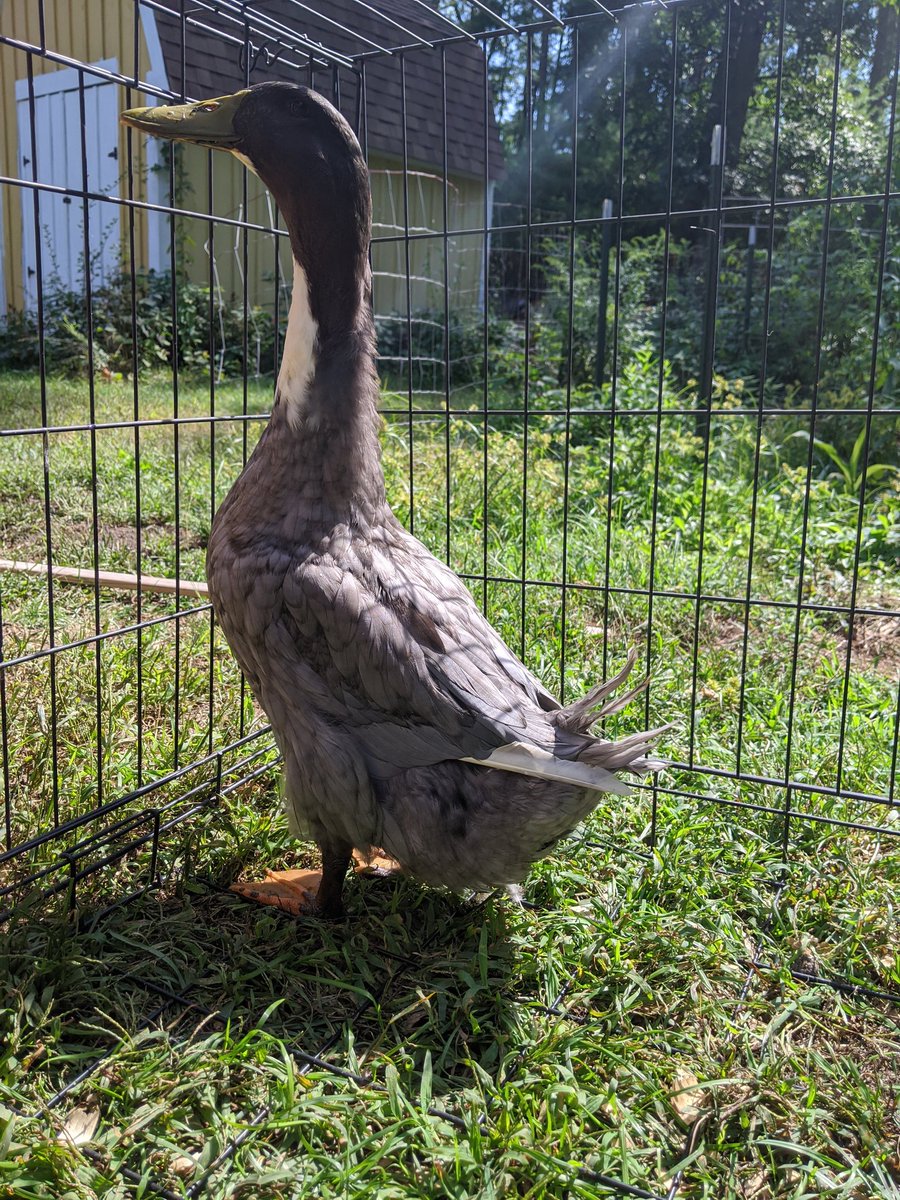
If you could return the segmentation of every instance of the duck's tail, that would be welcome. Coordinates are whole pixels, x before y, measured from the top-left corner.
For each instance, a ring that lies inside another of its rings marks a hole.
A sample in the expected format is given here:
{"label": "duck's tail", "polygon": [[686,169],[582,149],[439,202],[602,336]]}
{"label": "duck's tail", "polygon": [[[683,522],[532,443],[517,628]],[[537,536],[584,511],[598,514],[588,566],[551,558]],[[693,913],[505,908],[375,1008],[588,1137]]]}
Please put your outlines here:
{"label": "duck's tail", "polygon": [[[588,735],[591,727],[595,722],[620,711],[647,688],[650,681],[649,677],[620,695],[613,697],[613,693],[627,680],[637,662],[637,650],[632,648],[621,671],[610,679],[598,685],[581,698],[550,715],[557,727],[570,733]],[[616,741],[606,741],[593,736],[577,756],[577,761],[596,769],[600,768],[610,772],[624,770],[637,774],[661,769],[664,762],[650,757],[655,740],[672,726],[664,725],[653,729],[637,732]]]}
{"label": "duck's tail", "polygon": [[551,714],[551,718],[558,727],[574,733],[586,733],[597,720],[620,711],[633,699],[647,688],[650,681],[649,677],[617,698],[606,700],[630,675],[637,660],[637,650],[632,648],[624,666],[618,674],[598,685],[581,698]]}
{"label": "duck's tail", "polygon": [[607,741],[590,735],[589,730],[596,721],[619,711],[648,687],[649,678],[614,699],[610,696],[628,677],[637,661],[637,652],[632,649],[624,667],[617,675],[594,688],[582,698],[548,715],[561,734],[553,751],[522,742],[514,742],[496,749],[487,759],[469,761],[507,771],[543,778],[592,790],[628,796],[632,789],[613,772],[626,771],[638,775],[661,769],[665,763],[650,756],[655,741],[670,725],[637,732],[615,741]]}

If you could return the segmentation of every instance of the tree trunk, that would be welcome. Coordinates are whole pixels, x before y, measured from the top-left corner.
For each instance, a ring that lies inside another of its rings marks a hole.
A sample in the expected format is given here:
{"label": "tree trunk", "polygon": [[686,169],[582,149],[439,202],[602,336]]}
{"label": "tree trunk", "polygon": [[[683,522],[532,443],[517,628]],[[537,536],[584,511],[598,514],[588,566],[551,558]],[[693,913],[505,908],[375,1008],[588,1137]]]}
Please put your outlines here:
{"label": "tree trunk", "polygon": [[725,165],[732,169],[738,164],[749,104],[758,76],[760,52],[766,25],[766,7],[763,0],[734,0],[729,54],[727,61],[728,93],[725,97],[726,73],[726,55],[721,53],[711,92],[710,105],[703,141],[699,149],[698,167],[705,175],[709,166],[709,148],[714,125],[725,122]]}
{"label": "tree trunk", "polygon": [[536,129],[542,133],[546,128],[547,93],[549,56],[549,45],[550,35],[549,30],[545,30],[539,35],[540,43],[538,74],[535,101]]}
{"label": "tree trunk", "polygon": [[869,79],[869,86],[873,104],[878,104],[882,99],[882,85],[889,77],[894,68],[897,52],[897,42],[899,18],[898,9],[883,3],[878,12],[874,47]]}

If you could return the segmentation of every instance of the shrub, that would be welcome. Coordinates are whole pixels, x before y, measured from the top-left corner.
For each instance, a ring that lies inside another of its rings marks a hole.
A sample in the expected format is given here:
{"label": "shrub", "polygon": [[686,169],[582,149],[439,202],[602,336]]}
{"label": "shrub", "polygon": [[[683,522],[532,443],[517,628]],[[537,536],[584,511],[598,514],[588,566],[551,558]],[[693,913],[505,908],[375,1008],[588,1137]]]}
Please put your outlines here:
{"label": "shrub", "polygon": [[[844,205],[833,220],[824,257],[822,212],[817,209],[802,211],[776,227],[770,273],[763,232],[751,258],[744,237],[728,236],[720,255],[716,312],[715,369],[727,376],[756,377],[765,358],[767,391],[773,400],[801,392],[807,400],[816,385],[821,395],[852,389],[860,396],[869,388],[878,283],[880,217],[861,206]],[[705,244],[671,236],[667,246],[663,232],[624,241],[616,268],[615,248],[611,253],[605,373],[609,379],[615,347],[619,374],[643,347],[661,353],[663,306],[665,302],[665,355],[682,381],[698,377],[703,336],[706,254]],[[585,239],[576,245],[571,312],[571,361],[574,386],[589,382],[595,377],[600,267],[598,245]],[[568,245],[546,241],[541,250],[541,291],[532,301],[532,325],[540,324],[539,340],[549,345],[547,323],[556,331],[555,351],[561,383],[567,370],[570,310]],[[900,261],[895,237],[888,241],[875,367],[875,389],[886,398],[895,398],[900,378]]]}
{"label": "shrub", "polygon": [[[84,373],[92,364],[94,371],[126,375],[142,370],[168,366],[188,371],[208,369],[211,348],[219,373],[241,373],[244,365],[244,306],[234,303],[210,310],[210,288],[177,277],[173,289],[171,273],[148,271],[133,276],[121,269],[104,285],[92,289],[90,331],[85,294],[61,287],[49,287],[44,295],[43,318],[44,361],[47,371],[71,375]],[[37,368],[40,361],[40,339],[36,312],[10,312],[0,324],[0,367],[15,369]],[[272,372],[275,358],[275,326],[272,314],[256,306],[247,315],[247,367],[250,374]],[[177,337],[173,330],[173,301],[177,317]],[[134,314],[132,318],[132,285],[134,289]]]}

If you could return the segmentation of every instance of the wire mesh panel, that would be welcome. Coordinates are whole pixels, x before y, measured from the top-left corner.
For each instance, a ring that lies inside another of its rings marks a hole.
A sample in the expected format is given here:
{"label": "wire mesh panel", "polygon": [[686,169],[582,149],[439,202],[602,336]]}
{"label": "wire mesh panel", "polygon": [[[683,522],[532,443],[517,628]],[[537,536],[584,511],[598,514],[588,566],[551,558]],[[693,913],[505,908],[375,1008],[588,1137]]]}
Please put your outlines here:
{"label": "wire mesh panel", "polygon": [[[277,751],[217,627],[206,593],[203,556],[213,514],[246,461],[268,415],[290,299],[291,255],[286,231],[263,184],[237,161],[194,147],[148,144],[117,125],[122,108],[226,94],[268,78],[308,83],[334,102],[354,125],[370,164],[374,210],[372,256],[389,499],[404,523],[464,578],[491,621],[549,689],[569,700],[618,668],[635,645],[651,682],[642,698],[608,724],[610,735],[671,722],[661,749],[670,766],[638,792],[639,826],[626,849],[651,856],[688,799],[702,824],[717,807],[790,860],[814,826],[888,842],[897,835],[898,655],[898,330],[897,21],[849,2],[810,7],[777,0],[524,7],[512,22],[482,6],[394,4],[141,0],[87,4],[7,2],[0,14],[0,73],[6,112],[0,199],[5,315],[0,341],[2,531],[0,704],[4,805],[0,911],[52,903],[89,914],[221,866],[220,830],[277,810]],[[360,1083],[363,1075],[329,1058],[343,1020],[360,1021],[373,1002],[321,1029],[298,1057]],[[632,1196],[657,1193],[582,1167],[581,1178]],[[831,979],[884,1000],[897,988]],[[567,1014],[568,980],[546,1012]],[[175,987],[163,1007],[194,1003]],[[221,1167],[247,1139],[223,1143]],[[765,966],[750,946],[751,974]]]}

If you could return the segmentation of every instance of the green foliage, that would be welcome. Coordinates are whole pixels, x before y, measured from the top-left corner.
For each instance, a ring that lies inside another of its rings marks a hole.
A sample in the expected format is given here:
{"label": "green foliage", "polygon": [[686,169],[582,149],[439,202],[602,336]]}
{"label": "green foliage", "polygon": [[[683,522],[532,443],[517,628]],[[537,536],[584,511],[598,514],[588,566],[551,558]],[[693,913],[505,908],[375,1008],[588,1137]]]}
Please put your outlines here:
{"label": "green foliage", "polygon": [[[747,0],[732,14],[727,65],[721,5],[701,0],[679,13],[675,39],[671,15],[661,9],[637,8],[613,22],[599,15],[570,29],[540,29],[527,39],[492,39],[488,63],[507,160],[507,175],[498,183],[489,286],[493,312],[520,323],[530,307],[530,345],[510,327],[502,333],[490,380],[523,379],[526,353],[531,362],[530,386],[552,379],[573,392],[590,386],[597,374],[601,205],[609,197],[623,218],[612,250],[604,378],[622,380],[645,348],[671,364],[679,387],[700,376],[710,220],[678,215],[717,208],[720,195],[710,193],[709,146],[713,123],[724,121],[727,132],[721,199],[725,211],[716,296],[715,371],[747,383],[747,396],[774,406],[832,409],[896,408],[900,385],[900,229],[896,207],[889,209],[885,259],[881,263],[885,190],[891,187],[888,149],[891,82],[897,35],[897,6],[805,1],[786,7]],[[818,419],[815,436],[848,458],[858,426],[837,413]],[[893,418],[874,422],[868,452],[879,463],[896,453],[897,421]],[[535,222],[576,220],[576,242],[520,232],[526,214]],[[477,34],[491,18],[447,0],[445,8]],[[497,12],[513,22],[527,19],[520,0],[498,0]],[[748,253],[746,224],[758,221],[756,249]],[[777,210],[770,238],[768,200],[791,200]],[[566,10],[579,18],[592,6],[573,0]],[[871,203],[845,201],[852,195],[876,197]]]}
{"label": "green foliage", "polygon": [[[884,463],[867,463],[864,455],[867,439],[867,428],[864,423],[846,459],[835,446],[819,438],[812,438],[814,446],[825,455],[837,469],[829,475],[850,494],[858,494],[865,483],[867,488],[885,481],[891,476],[896,476],[900,471],[896,465]],[[810,438],[808,431],[802,430],[793,435],[809,442]]]}
{"label": "green foliage", "polygon": [[[103,285],[93,288],[89,323],[84,293],[49,285],[44,294],[43,347],[47,371],[71,376],[85,374],[92,362],[94,373],[124,375],[168,365],[188,371],[208,370],[211,350],[217,370],[225,374],[243,372],[245,323],[243,306],[235,303],[210,308],[210,289],[178,277],[173,288],[170,272],[143,272],[134,276],[122,269]],[[41,340],[35,312],[10,312],[0,323],[0,368],[23,370],[39,366]],[[247,312],[247,373],[272,372],[274,364],[275,330],[272,316],[260,307]]]}
{"label": "green foliage", "polygon": [[[840,211],[841,229],[831,228],[824,264],[822,213],[808,210],[777,229],[771,265],[765,245],[748,254],[746,244],[729,238],[720,257],[716,312],[716,370],[728,377],[756,378],[765,354],[767,397],[808,401],[815,386],[824,398],[850,388],[861,403],[870,385],[878,276],[877,233],[861,211],[846,206]],[[701,347],[706,255],[689,239],[665,238],[663,231],[623,243],[616,281],[616,255],[611,250],[606,373],[611,373],[614,334],[620,370],[646,346],[659,354],[665,317],[665,356],[683,381],[698,374]],[[572,375],[575,385],[591,381],[595,373],[600,266],[596,247],[586,241],[579,243],[574,258],[572,319]],[[876,348],[874,388],[887,401],[896,388],[900,339],[900,256],[889,242]],[[536,305],[536,323],[550,322],[557,327],[560,370],[565,373],[569,330],[569,259],[567,247],[547,242],[543,250],[545,291]],[[767,288],[770,296],[767,328],[763,327]]]}
{"label": "green foliage", "polygon": [[[875,409],[895,407],[900,375],[900,263],[893,228],[889,232],[880,309],[876,323],[880,232],[875,218],[861,206],[844,205],[837,213],[825,247],[821,210],[806,210],[777,226],[772,261],[764,244],[749,254],[745,241],[727,240],[720,256],[716,302],[715,373],[724,379],[740,379],[743,406],[757,405],[761,393],[767,406],[810,408],[815,398],[819,409],[859,410],[861,420],[871,395]],[[702,345],[706,255],[693,241],[660,232],[624,241],[618,260],[614,246],[610,251],[604,378],[641,403],[655,405],[662,381],[665,394],[693,388],[699,374]],[[600,279],[599,245],[582,236],[571,249],[567,238],[540,244],[542,290],[532,303],[527,354],[532,395],[555,387],[584,393],[594,406],[609,398],[591,391],[596,376]],[[491,318],[490,379],[492,388],[522,388],[526,363],[525,322]],[[848,414],[819,415],[814,436],[849,458],[859,422]],[[894,457],[899,424],[895,415],[872,421],[868,450],[869,461]],[[884,479],[884,472],[874,471],[869,479]]]}
{"label": "green foliage", "polygon": [[[727,126],[724,196],[765,196],[771,193],[775,120],[779,120],[777,194],[798,197],[823,195],[828,167],[828,129],[836,124],[834,194],[870,194],[884,191],[890,73],[894,62],[896,26],[881,16],[888,6],[836,0],[802,0],[785,8],[783,29],[779,6],[759,0],[744,0],[729,27],[730,56],[726,65],[722,6],[712,0],[698,0],[680,15],[675,39],[671,16],[663,9],[635,9],[612,21],[599,16],[590,0],[569,0],[562,6],[570,15],[596,17],[578,22],[577,48],[572,28],[543,28],[527,39],[495,38],[488,42],[488,69],[508,165],[497,199],[521,216],[526,191],[536,219],[568,219],[576,203],[577,217],[597,217],[604,197],[621,198],[628,215],[666,211],[695,210],[708,204],[710,134],[716,121]],[[456,0],[441,0],[445,8],[476,35],[496,19]],[[522,0],[496,0],[493,10],[514,23],[533,19]],[[839,35],[841,73],[835,98],[834,63]],[[577,160],[573,171],[573,125],[577,123]]]}

